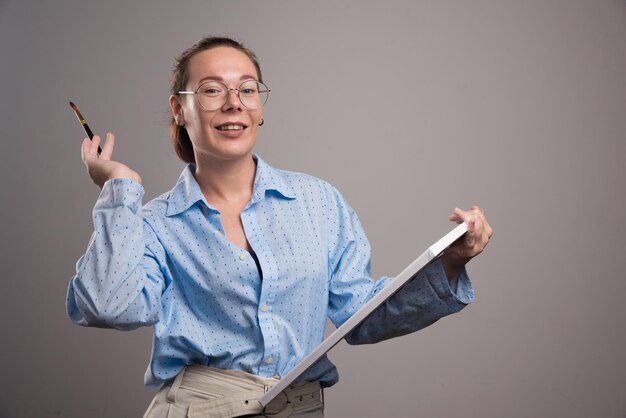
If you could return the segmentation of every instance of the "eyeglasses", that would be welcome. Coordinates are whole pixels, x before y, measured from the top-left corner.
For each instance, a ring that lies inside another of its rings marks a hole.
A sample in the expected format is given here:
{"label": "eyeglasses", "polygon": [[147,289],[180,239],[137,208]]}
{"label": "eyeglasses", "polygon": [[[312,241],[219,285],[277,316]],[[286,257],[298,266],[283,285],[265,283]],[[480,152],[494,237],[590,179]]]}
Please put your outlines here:
{"label": "eyeglasses", "polygon": [[268,98],[270,91],[266,85],[256,80],[250,80],[244,81],[237,89],[229,88],[220,82],[209,80],[200,85],[196,91],[179,91],[178,94],[192,94],[197,96],[199,103],[204,110],[213,111],[219,109],[224,106],[227,101],[228,94],[232,91],[236,91],[239,99],[243,106],[250,110],[255,110],[260,108],[264,105]]}

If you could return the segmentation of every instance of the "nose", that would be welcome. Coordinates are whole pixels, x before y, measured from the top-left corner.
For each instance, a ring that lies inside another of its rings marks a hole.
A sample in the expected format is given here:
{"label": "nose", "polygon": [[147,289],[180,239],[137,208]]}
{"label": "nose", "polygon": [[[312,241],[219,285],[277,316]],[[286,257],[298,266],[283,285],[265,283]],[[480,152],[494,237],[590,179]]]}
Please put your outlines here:
{"label": "nose", "polygon": [[225,112],[226,111],[233,109],[237,110],[241,110],[242,105],[239,99],[238,94],[238,90],[230,88],[226,93],[225,103],[222,108]]}

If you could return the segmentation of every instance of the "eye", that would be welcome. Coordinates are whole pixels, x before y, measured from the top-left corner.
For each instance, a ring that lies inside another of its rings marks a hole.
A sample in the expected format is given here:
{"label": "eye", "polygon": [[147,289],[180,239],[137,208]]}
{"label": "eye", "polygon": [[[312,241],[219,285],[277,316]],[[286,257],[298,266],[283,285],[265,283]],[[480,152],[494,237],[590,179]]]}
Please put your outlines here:
{"label": "eye", "polygon": [[224,91],[224,88],[218,84],[214,83],[210,83],[203,85],[198,89],[199,93],[204,95],[211,96],[217,96],[221,95]]}
{"label": "eye", "polygon": [[249,95],[254,95],[259,93],[259,87],[257,82],[255,81],[246,81],[240,86],[239,90],[240,94]]}
{"label": "eye", "polygon": [[200,93],[208,95],[217,95],[221,93],[221,90],[216,88],[208,88],[201,90]]}

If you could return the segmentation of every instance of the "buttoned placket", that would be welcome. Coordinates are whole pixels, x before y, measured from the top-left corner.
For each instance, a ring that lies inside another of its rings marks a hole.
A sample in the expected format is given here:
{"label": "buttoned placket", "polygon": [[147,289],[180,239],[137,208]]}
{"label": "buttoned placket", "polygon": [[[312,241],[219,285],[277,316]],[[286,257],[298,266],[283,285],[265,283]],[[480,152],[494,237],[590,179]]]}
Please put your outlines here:
{"label": "buttoned placket", "polygon": [[279,335],[272,318],[272,306],[276,295],[274,290],[277,285],[277,277],[278,267],[275,257],[265,239],[263,231],[259,231],[260,224],[257,220],[257,212],[264,199],[257,202],[253,201],[242,211],[241,218],[245,233],[249,243],[256,254],[263,271],[263,279],[261,283],[261,291],[257,313],[259,324],[263,338],[264,352],[259,369],[259,375],[267,377],[273,377],[278,375],[277,371],[279,355],[278,348]]}
{"label": "buttoned placket", "polygon": [[[276,361],[278,357],[278,333],[271,319],[270,305],[274,298],[275,294],[271,286],[266,286],[267,280],[262,280],[261,285],[261,294],[257,314],[264,343],[264,355],[259,370],[260,376],[273,377],[279,376],[276,370],[277,366]],[[277,266],[275,259],[261,234],[255,234],[252,225],[259,225],[255,222],[254,205],[251,201],[242,212],[241,217],[245,235],[260,261],[261,266],[269,266],[267,270],[276,271]],[[202,209],[205,216],[216,229],[215,233],[222,235],[222,239],[230,246],[237,262],[245,264],[245,269],[254,269],[260,275],[253,257],[245,250],[231,243],[226,239],[221,221],[220,211],[212,207],[203,205]],[[269,261],[261,263],[261,259]]]}

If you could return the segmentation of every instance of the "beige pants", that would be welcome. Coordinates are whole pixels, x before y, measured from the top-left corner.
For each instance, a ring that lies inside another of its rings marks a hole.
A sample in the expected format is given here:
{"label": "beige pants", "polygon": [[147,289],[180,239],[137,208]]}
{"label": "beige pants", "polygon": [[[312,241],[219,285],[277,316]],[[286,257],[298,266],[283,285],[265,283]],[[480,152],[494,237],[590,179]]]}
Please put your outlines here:
{"label": "beige pants", "polygon": [[277,379],[261,377],[238,371],[223,370],[197,365],[187,367],[180,372],[171,385],[164,385],[156,395],[143,418],[206,418],[229,417],[268,417],[277,418],[290,417],[323,418],[323,393],[319,382],[303,383],[290,386],[263,408],[258,401],[270,387],[277,383]]}

